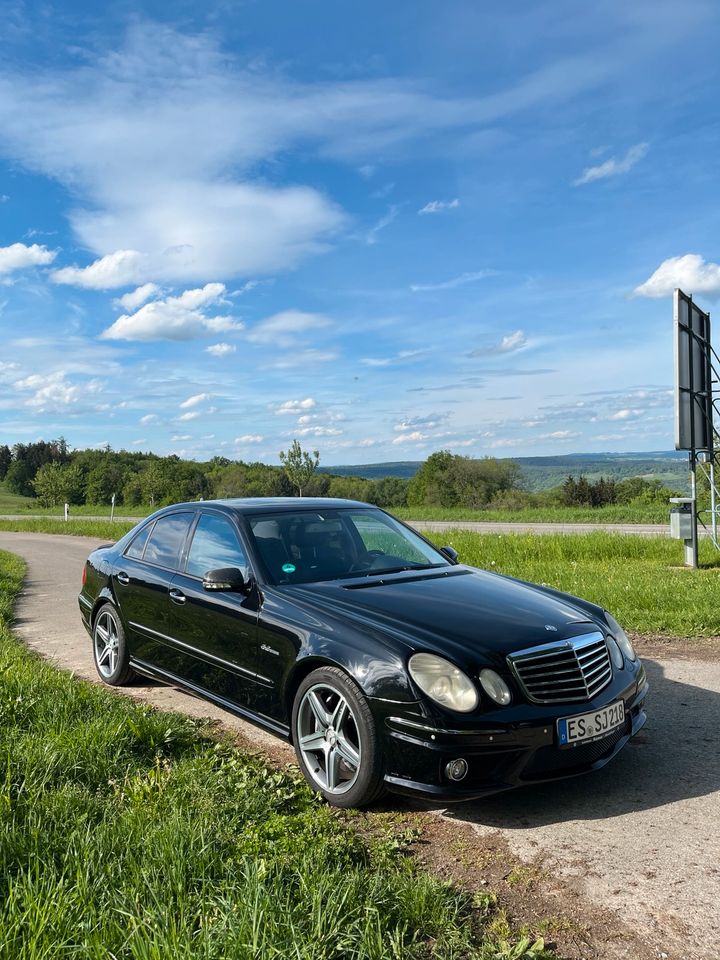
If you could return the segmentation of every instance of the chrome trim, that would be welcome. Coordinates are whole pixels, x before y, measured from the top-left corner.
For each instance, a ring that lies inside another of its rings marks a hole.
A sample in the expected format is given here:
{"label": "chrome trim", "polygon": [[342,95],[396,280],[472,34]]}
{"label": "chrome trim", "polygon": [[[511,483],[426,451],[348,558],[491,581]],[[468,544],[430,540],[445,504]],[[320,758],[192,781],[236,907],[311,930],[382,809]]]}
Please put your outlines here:
{"label": "chrome trim", "polygon": [[506,660],[515,679],[529,702],[545,704],[557,704],[589,701],[603,690],[611,681],[613,674],[612,664],[606,638],[601,631],[589,633],[528,648],[507,655]]}
{"label": "chrome trim", "polygon": [[400,717],[390,716],[386,718],[388,723],[394,723],[436,734],[447,735],[464,735],[475,736],[488,734],[493,735],[503,734],[508,731],[504,729],[461,730],[438,728],[402,718]]}
{"label": "chrome trim", "polygon": [[232,672],[239,672],[257,681],[263,682],[269,685],[274,685],[273,681],[256,672],[254,672],[209,653],[201,650],[160,632],[133,621],[128,621],[129,626],[151,635],[168,643],[172,646],[179,647],[195,655],[200,659],[208,660]]}

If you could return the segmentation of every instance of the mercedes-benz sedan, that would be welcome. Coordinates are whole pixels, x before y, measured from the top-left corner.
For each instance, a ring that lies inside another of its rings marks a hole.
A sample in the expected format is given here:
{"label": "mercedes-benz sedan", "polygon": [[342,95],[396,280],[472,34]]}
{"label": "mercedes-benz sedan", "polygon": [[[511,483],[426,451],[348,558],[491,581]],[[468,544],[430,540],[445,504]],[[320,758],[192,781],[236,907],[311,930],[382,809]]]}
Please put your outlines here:
{"label": "mercedes-benz sedan", "polygon": [[474,798],[521,785],[587,772],[606,765],[644,724],[647,684],[644,670],[621,626],[599,606],[552,590],[461,564],[452,548],[437,548],[409,527],[374,506],[347,500],[279,498],[213,501],[172,505],[147,518],[115,544],[96,549],[87,560],[79,602],[100,678],[117,686],[140,674],[179,685],[292,741],[305,778],[333,804],[353,807],[369,803],[385,789],[445,800]]}

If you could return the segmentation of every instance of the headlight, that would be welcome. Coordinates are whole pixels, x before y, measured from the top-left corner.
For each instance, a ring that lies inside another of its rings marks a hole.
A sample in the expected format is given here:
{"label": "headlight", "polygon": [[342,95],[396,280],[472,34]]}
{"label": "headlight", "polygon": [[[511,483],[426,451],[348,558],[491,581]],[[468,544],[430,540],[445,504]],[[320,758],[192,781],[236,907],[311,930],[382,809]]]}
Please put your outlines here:
{"label": "headlight", "polygon": [[607,643],[611,658],[615,667],[618,669],[622,669],[624,665],[624,658],[619,646],[613,636],[607,636]]}
{"label": "headlight", "polygon": [[482,688],[489,697],[501,706],[506,706],[511,702],[512,696],[510,689],[503,679],[493,670],[485,668],[480,672],[479,677]]}
{"label": "headlight", "polygon": [[469,712],[476,708],[479,700],[477,690],[467,675],[453,664],[441,657],[432,654],[420,653],[412,656],[409,661],[409,672],[413,679],[424,693],[437,703],[457,712]]}
{"label": "headlight", "polygon": [[606,610],[605,614],[607,622],[610,628],[611,633],[623,654],[627,659],[633,662],[637,661],[637,656],[629,639],[623,629],[615,619]]}

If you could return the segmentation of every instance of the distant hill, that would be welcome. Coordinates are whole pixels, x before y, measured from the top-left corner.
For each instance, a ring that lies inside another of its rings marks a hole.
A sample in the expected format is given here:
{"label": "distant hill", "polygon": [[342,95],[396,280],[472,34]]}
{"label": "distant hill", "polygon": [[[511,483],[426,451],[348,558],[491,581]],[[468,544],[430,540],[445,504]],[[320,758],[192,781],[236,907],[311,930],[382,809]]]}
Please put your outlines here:
{"label": "distant hill", "polygon": [[[513,460],[521,466],[526,487],[534,492],[558,485],[569,475],[584,475],[590,480],[595,480],[602,476],[619,480],[629,477],[640,476],[646,479],[657,479],[677,490],[686,491],[688,487],[688,465],[687,456],[676,451],[656,451],[631,453],[579,453],[557,456],[508,458]],[[390,476],[408,479],[415,475],[423,461],[401,461],[373,464],[321,467],[320,472],[343,476],[355,476],[373,479]]]}

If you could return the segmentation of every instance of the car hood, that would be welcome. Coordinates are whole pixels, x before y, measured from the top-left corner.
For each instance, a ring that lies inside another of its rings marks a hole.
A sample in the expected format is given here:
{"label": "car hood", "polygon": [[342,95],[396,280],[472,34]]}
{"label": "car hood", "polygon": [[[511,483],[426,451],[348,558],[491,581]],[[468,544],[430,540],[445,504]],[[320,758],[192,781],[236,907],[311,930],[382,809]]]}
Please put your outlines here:
{"label": "car hood", "polygon": [[513,651],[597,630],[598,622],[573,597],[546,593],[542,588],[473,568],[458,566],[448,571],[392,575],[355,580],[316,583],[291,587],[294,596],[317,611],[390,633],[413,648],[431,649],[459,660],[503,656]]}

